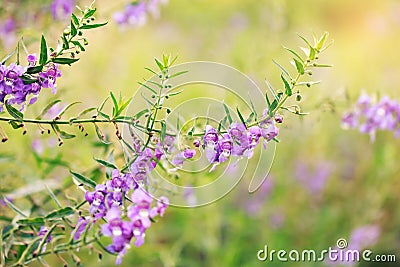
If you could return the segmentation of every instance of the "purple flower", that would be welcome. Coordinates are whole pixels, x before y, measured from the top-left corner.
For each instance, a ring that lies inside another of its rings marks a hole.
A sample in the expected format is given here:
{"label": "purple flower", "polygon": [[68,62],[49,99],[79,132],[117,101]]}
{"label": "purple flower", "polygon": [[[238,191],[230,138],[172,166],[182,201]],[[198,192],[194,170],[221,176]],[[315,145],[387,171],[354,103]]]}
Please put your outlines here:
{"label": "purple flower", "polygon": [[107,212],[106,217],[108,223],[102,225],[102,231],[103,235],[112,237],[112,244],[107,247],[109,251],[114,253],[118,253],[116,264],[117,265],[121,263],[123,255],[126,253],[127,246],[128,246],[133,236],[132,227],[131,223],[121,220],[121,211],[117,207],[113,207]]}
{"label": "purple flower", "polygon": [[376,132],[379,130],[384,130],[393,131],[396,137],[398,137],[400,133],[400,103],[385,96],[376,104],[373,104],[371,99],[367,94],[361,95],[356,104],[354,110],[347,112],[342,119],[342,128],[347,129],[358,128],[360,132],[369,134],[371,141],[375,141]]}
{"label": "purple flower", "polygon": [[53,18],[58,20],[62,20],[66,19],[71,16],[72,13],[75,7],[75,1],[73,0],[54,0],[51,5],[50,10]]}
{"label": "purple flower", "polygon": [[188,148],[187,148],[183,151],[182,151],[174,156],[171,163],[175,166],[183,167],[182,166],[185,160],[193,158],[196,153],[196,150]]}
{"label": "purple flower", "polygon": [[229,134],[224,134],[218,144],[219,144],[219,150],[220,152],[218,160],[220,163],[225,161],[228,159],[231,154],[233,147],[233,143],[231,138]]}
{"label": "purple flower", "polygon": [[52,93],[55,94],[56,92],[56,79],[62,75],[58,68],[58,64],[57,64],[50,63],[45,66],[45,70],[39,73],[39,75],[41,79],[41,86],[45,88],[50,88],[52,89]]}
{"label": "purple flower", "polygon": [[319,161],[313,166],[313,170],[310,170],[310,166],[308,166],[303,162],[299,162],[296,167],[295,177],[309,192],[310,196],[316,196],[321,193],[324,188],[327,181],[332,172],[332,165],[328,162],[323,161]]}
{"label": "purple flower", "polygon": [[147,19],[147,13],[146,6],[145,2],[141,1],[141,2],[134,3],[130,3],[125,6],[123,11],[118,12],[114,13],[113,17],[116,23],[121,25],[136,26],[141,26],[145,24]]}
{"label": "purple flower", "polygon": [[88,218],[80,217],[75,227],[75,231],[73,237],[74,240],[78,240],[85,229],[89,222],[89,220]]}
{"label": "purple flower", "polygon": [[157,206],[152,208],[150,212],[150,217],[154,218],[155,217],[158,215],[161,217],[163,217],[166,209],[168,207],[169,203],[169,202],[168,198],[164,197],[160,197],[160,198],[157,202]]}
{"label": "purple flower", "polygon": [[27,57],[27,59],[29,63],[30,66],[35,66],[37,62],[37,59],[36,54],[29,54]]}
{"label": "purple flower", "polygon": [[0,22],[0,39],[4,46],[5,47],[10,47],[15,44],[16,38],[15,32],[16,30],[15,20],[12,18],[8,18],[4,21]]}
{"label": "purple flower", "polygon": [[[45,226],[41,226],[39,230],[38,236],[42,237],[44,238],[48,232],[50,230]],[[42,251],[40,252],[44,252],[46,249],[47,243],[48,243],[52,240],[52,236],[50,233],[47,238],[43,247],[42,246]]]}
{"label": "purple flower", "polygon": [[97,219],[103,217],[105,214],[107,209],[106,204],[106,194],[107,196],[106,186],[102,184],[98,184],[100,185],[97,185],[94,192],[89,192],[88,190],[85,194],[85,200],[89,202],[90,206],[89,212],[98,216],[96,216]]}

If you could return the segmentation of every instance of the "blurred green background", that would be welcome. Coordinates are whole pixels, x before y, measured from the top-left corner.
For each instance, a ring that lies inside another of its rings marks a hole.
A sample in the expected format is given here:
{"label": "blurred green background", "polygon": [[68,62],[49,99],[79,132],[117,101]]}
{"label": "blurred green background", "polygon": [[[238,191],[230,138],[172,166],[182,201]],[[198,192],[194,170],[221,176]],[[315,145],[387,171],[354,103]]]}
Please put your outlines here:
{"label": "blurred green background", "polygon": [[[400,258],[400,213],[398,207],[400,196],[399,140],[395,140],[392,133],[379,132],[375,143],[371,143],[367,135],[341,129],[340,120],[344,111],[348,109],[362,91],[400,99],[399,89],[400,55],[397,50],[400,45],[400,2],[395,0],[346,1],[234,0],[170,0],[169,4],[162,7],[160,19],[149,19],[144,27],[122,30],[112,21],[104,29],[86,33],[90,44],[79,62],[69,68],[63,67],[63,77],[58,80],[59,97],[65,102],[82,101],[84,105],[70,110],[72,115],[85,107],[97,106],[112,90],[128,97],[138,89],[137,81],[150,77],[143,67],[153,65],[153,58],[166,53],[179,54],[179,62],[209,60],[227,64],[250,76],[265,91],[264,78],[279,88],[281,74],[271,60],[276,60],[289,68],[290,55],[283,49],[282,45],[294,48],[302,44],[296,33],[311,37],[314,31],[318,36],[327,30],[335,43],[321,57],[321,62],[335,65],[330,69],[318,69],[311,78],[323,81],[318,85],[303,91],[302,108],[312,114],[301,119],[291,114],[285,114],[285,123],[281,130],[276,156],[267,185],[254,194],[247,194],[248,180],[244,179],[228,196],[209,206],[193,209],[168,208],[166,216],[148,230],[145,244],[139,248],[132,247],[121,266],[300,266],[326,266],[325,263],[296,263],[258,262],[256,253],[266,245],[272,249],[311,249],[322,250],[334,245],[339,238],[349,239],[354,230],[362,226],[373,225],[380,229],[379,237],[369,248],[377,253],[395,253]],[[68,167],[77,170],[86,170],[96,166],[91,157],[105,157],[103,146],[92,147],[93,133],[90,129],[91,139],[80,138],[68,141],[60,149],[56,146],[45,149],[44,157],[51,159],[59,157],[55,165],[37,158],[31,150],[31,142],[40,136],[32,125],[27,136],[23,136],[3,125],[11,140],[0,146],[0,188],[2,194],[15,193],[16,188],[28,185],[34,186],[40,179],[60,184],[68,177]],[[42,32],[54,41],[65,26],[61,23],[45,22],[24,30],[29,49],[33,51],[39,47],[39,37]],[[85,249],[78,253],[82,260],[81,266],[113,266],[115,258],[105,255],[100,262]],[[110,19],[112,13],[122,8],[124,1],[98,1],[98,19]],[[47,91],[43,91],[39,103],[29,108],[26,114],[37,114],[41,105],[53,96]],[[56,257],[47,257],[51,267],[60,264]],[[370,265],[361,262],[358,266],[399,266],[380,263]],[[82,198],[81,192],[72,190],[70,194],[77,198]],[[9,213],[3,206],[0,212]],[[51,142],[48,137],[43,143]]]}

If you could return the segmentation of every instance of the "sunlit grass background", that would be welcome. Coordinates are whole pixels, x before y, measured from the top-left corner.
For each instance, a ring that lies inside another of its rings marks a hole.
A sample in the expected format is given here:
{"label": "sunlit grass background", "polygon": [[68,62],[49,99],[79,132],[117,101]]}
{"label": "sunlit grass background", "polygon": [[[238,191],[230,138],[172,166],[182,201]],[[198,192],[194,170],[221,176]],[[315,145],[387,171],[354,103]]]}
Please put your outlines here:
{"label": "sunlit grass background", "polygon": [[[265,91],[264,78],[279,87],[280,72],[273,63],[272,58],[289,68],[290,55],[281,46],[296,47],[302,44],[296,33],[311,37],[327,31],[335,42],[321,57],[321,63],[334,64],[333,68],[316,70],[312,78],[323,82],[303,92],[302,108],[312,114],[301,119],[290,114],[285,114],[285,125],[281,128],[280,141],[268,182],[272,184],[270,190],[261,190],[252,195],[247,193],[248,179],[239,184],[228,196],[209,206],[193,209],[169,208],[165,216],[148,231],[145,244],[139,248],[132,248],[123,261],[122,266],[279,266],[325,266],[325,263],[299,263],[259,262],[255,254],[266,245],[273,249],[325,249],[336,244],[337,239],[350,237],[352,231],[358,227],[372,224],[381,226],[379,241],[371,248],[376,253],[398,253],[400,248],[400,215],[398,207],[400,190],[399,143],[391,133],[380,132],[375,143],[371,143],[368,136],[352,131],[345,131],[340,128],[340,117],[362,91],[400,99],[399,89],[400,55],[397,50],[400,45],[400,2],[393,0],[348,1],[232,0],[170,0],[169,4],[162,7],[160,19],[150,19],[143,27],[122,31],[112,21],[102,30],[88,32],[89,47],[80,60],[70,68],[63,67],[63,77],[58,81],[59,95],[65,102],[82,101],[82,105],[71,110],[72,115],[85,107],[98,106],[111,90],[128,97],[138,89],[137,81],[150,76],[142,67],[153,66],[153,58],[168,53],[179,55],[179,62],[206,60],[227,64],[250,76]],[[67,166],[57,166],[50,169],[47,162],[37,163],[31,149],[31,142],[39,136],[37,128],[31,127],[27,136],[22,137],[19,131],[12,131],[4,125],[10,137],[8,142],[0,145],[0,155],[13,155],[12,161],[0,162],[0,187],[3,194],[12,192],[21,186],[30,185],[43,179],[60,183],[69,178]],[[92,157],[104,157],[103,148],[92,146],[93,132],[89,130],[92,138],[82,138],[68,141],[60,148],[56,146],[46,151],[46,156],[53,159],[58,153],[71,169],[83,171],[95,166]],[[317,169],[323,163],[329,163],[329,170],[325,186],[319,194],[310,194],[306,185],[298,180],[296,169],[301,165]],[[61,22],[50,27],[34,26],[28,31],[29,49],[34,50],[39,47],[38,39],[42,31],[54,46],[57,35],[65,28]],[[123,1],[106,1],[98,0],[98,20],[110,19],[112,13],[122,7]],[[89,256],[87,249],[78,253],[84,266],[112,266],[115,259],[107,254],[99,263],[96,255]],[[42,92],[40,102],[28,109],[28,114],[38,114],[42,102],[46,103],[51,96],[49,92]],[[60,264],[55,256],[47,260],[52,267]],[[364,263],[358,266],[398,266],[386,264],[368,265]],[[75,198],[82,198],[81,192],[72,190]],[[4,207],[1,212],[8,213]],[[191,179],[183,176],[179,179]]]}

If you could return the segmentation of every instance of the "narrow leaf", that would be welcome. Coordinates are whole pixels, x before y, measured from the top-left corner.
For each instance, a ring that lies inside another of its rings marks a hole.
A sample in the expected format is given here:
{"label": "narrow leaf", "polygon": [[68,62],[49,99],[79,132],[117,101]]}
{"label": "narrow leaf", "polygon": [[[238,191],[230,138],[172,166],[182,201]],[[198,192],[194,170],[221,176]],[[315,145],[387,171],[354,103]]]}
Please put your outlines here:
{"label": "narrow leaf", "polygon": [[119,112],[118,102],[117,101],[113,93],[111,91],[110,94],[113,104],[113,117],[117,115]]}
{"label": "narrow leaf", "polygon": [[71,26],[71,35],[72,37],[76,36],[78,32],[76,26],[75,26],[73,21],[71,18],[70,28]]}
{"label": "narrow leaf", "polygon": [[61,208],[61,204],[54,193],[51,189],[51,188],[46,185],[46,188],[49,193],[50,196],[56,204],[58,208]]}
{"label": "narrow leaf", "polygon": [[14,118],[21,121],[23,118],[23,114],[12,106],[8,104],[8,101],[6,101],[5,104],[7,110],[10,115]]}
{"label": "narrow leaf", "polygon": [[244,126],[247,128],[246,123],[241,113],[240,112],[238,106],[236,109],[239,117]]}
{"label": "narrow leaf", "polygon": [[39,217],[35,218],[21,219],[15,222],[19,225],[28,225],[28,226],[32,225],[39,226],[44,224],[44,219],[42,217]]}
{"label": "narrow leaf", "polygon": [[47,61],[48,57],[48,50],[46,41],[44,36],[42,35],[41,39],[41,43],[40,54],[39,63],[40,65],[44,65]]}
{"label": "narrow leaf", "polygon": [[95,188],[96,187],[96,183],[92,180],[80,174],[74,172],[70,170],[70,172],[74,180],[75,180],[80,184],[82,184],[86,186],[91,188]]}
{"label": "narrow leaf", "polygon": [[71,15],[72,22],[73,21],[77,27],[78,25],[79,27],[79,20],[73,12]]}
{"label": "narrow leaf", "polygon": [[289,72],[285,70],[279,63],[274,60],[273,61],[276,66],[278,66],[278,67],[287,77],[291,79],[291,77],[289,73],[287,73]]}
{"label": "narrow leaf", "polygon": [[100,27],[104,26],[109,22],[104,22],[106,23],[94,24],[89,24],[81,26],[80,29],[84,30],[85,29],[91,29]]}
{"label": "narrow leaf", "polygon": [[85,13],[83,18],[86,19],[92,16],[93,16],[96,11],[96,8],[92,8],[94,9],[90,9]]}
{"label": "narrow leaf", "polygon": [[152,92],[152,93],[157,94],[157,92],[149,86],[141,82],[138,82],[138,84],[139,84]]}
{"label": "narrow leaf", "polygon": [[65,115],[65,112],[73,106],[82,102],[74,102],[69,104],[64,108],[62,110],[58,115],[58,117],[61,117],[64,113]]}
{"label": "narrow leaf", "polygon": [[41,72],[43,70],[43,66],[42,65],[38,65],[38,66],[31,67],[27,68],[27,69],[26,73],[29,74],[35,74]]}
{"label": "narrow leaf", "polygon": [[73,208],[69,207],[64,207],[66,208],[59,209],[52,212],[47,215],[46,215],[45,219],[53,220],[54,219],[60,219],[74,214],[75,212]]}
{"label": "narrow leaf", "polygon": [[6,204],[17,213],[24,217],[25,218],[29,217],[26,215],[17,207],[10,201],[5,197],[4,199],[3,199]]}
{"label": "narrow leaf", "polygon": [[291,96],[292,94],[292,89],[289,84],[289,83],[286,79],[282,73],[281,78],[284,84],[285,89],[285,93],[286,95]]}
{"label": "narrow leaf", "polygon": [[114,169],[118,169],[113,163],[100,159],[94,158],[94,160],[105,167]]}
{"label": "narrow leaf", "polygon": [[285,49],[291,53],[298,58],[300,62],[304,62],[304,60],[298,53],[291,49],[287,47],[283,46],[284,48]]}
{"label": "narrow leaf", "polygon": [[166,135],[166,129],[167,131],[166,123],[164,121],[160,122],[161,124],[161,131],[160,135],[161,143],[163,143]]}
{"label": "narrow leaf", "polygon": [[169,78],[173,78],[183,74],[188,73],[188,71],[183,71],[175,73],[170,76],[169,77]]}
{"label": "narrow leaf", "polygon": [[53,58],[52,61],[53,63],[62,64],[67,64],[69,65],[78,61],[80,59],[78,58],[73,59],[71,58]]}
{"label": "narrow leaf", "polygon": [[230,124],[232,124],[233,121],[231,116],[230,113],[229,109],[225,103],[223,103],[224,108],[225,110],[226,116]]}
{"label": "narrow leaf", "polygon": [[162,63],[156,58],[155,57],[155,61],[160,70],[163,71],[164,69],[164,67]]}
{"label": "narrow leaf", "polygon": [[42,112],[35,118],[39,120],[40,119],[45,115],[48,111],[49,110],[55,105],[60,102],[62,101],[60,100],[55,100],[51,102],[42,110]]}
{"label": "narrow leaf", "polygon": [[304,68],[303,63],[302,63],[296,59],[294,57],[294,60],[296,67],[298,73],[302,75],[306,72],[305,71]]}

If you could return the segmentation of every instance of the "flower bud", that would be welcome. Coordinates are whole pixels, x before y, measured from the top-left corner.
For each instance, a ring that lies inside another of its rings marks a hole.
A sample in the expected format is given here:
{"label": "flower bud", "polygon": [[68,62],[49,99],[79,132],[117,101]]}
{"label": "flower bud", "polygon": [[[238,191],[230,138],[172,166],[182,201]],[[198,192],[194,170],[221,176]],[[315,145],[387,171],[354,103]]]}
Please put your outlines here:
{"label": "flower bud", "polygon": [[297,94],[296,97],[296,101],[299,101],[297,102],[301,101],[302,97],[300,94]]}

